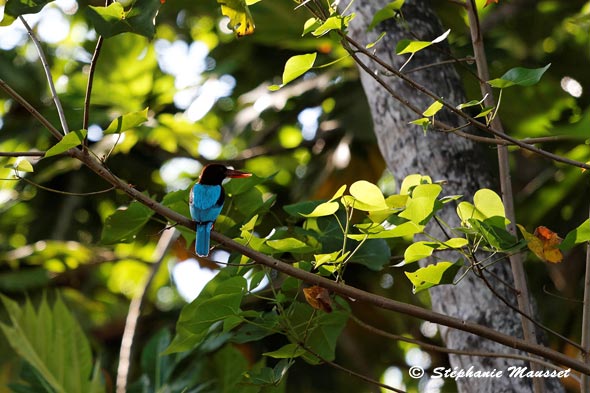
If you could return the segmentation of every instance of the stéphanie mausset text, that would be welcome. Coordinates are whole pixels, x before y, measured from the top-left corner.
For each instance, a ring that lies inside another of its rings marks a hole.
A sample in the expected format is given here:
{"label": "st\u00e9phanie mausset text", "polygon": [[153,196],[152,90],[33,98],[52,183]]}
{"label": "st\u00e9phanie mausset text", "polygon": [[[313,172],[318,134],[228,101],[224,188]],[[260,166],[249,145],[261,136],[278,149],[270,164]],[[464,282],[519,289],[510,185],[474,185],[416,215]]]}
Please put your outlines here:
{"label": "st\u00e9phanie mausset text", "polygon": [[431,378],[457,379],[466,378],[499,378],[503,377],[516,378],[565,378],[570,377],[571,369],[559,370],[532,370],[524,366],[512,366],[505,370],[499,370],[495,369],[489,370],[477,370],[472,366],[466,370],[458,367],[451,368],[438,367],[433,370]]}

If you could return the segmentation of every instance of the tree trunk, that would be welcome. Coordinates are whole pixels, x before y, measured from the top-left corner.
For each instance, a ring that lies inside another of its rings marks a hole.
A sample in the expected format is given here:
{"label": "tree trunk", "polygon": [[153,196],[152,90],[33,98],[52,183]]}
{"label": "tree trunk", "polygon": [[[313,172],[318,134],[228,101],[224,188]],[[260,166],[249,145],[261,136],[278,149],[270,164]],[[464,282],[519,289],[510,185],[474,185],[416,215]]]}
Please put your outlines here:
{"label": "tree trunk", "polygon": [[[419,126],[407,124],[412,120],[421,117],[396,100],[370,75],[360,69],[361,79],[371,110],[376,135],[385,161],[397,180],[413,173],[428,175],[435,180],[446,180],[444,190],[447,195],[459,194],[471,202],[474,194],[479,188],[496,188],[480,146],[469,140],[447,133],[430,131],[425,135]],[[430,41],[444,32],[426,0],[406,0],[402,9],[404,20],[387,19],[369,33],[367,28],[376,12],[388,4],[390,0],[355,0],[350,10],[356,14],[349,27],[349,35],[363,46],[376,40],[383,31],[388,34],[372,49],[382,60],[398,69],[407,59],[407,55],[397,56],[395,52],[397,42],[404,38]],[[446,285],[436,287],[430,290],[433,310],[458,318],[482,324],[509,335],[522,337],[520,317],[499,300],[480,280],[471,273],[456,286]],[[417,82],[455,105],[466,102],[458,74],[452,65],[437,65],[407,75]],[[502,377],[498,378],[464,378],[457,381],[460,392],[531,392],[532,388],[531,379]],[[474,335],[440,326],[442,337],[447,347],[460,350],[485,351],[500,353],[515,353],[512,349]],[[516,360],[493,357],[489,358],[451,355],[450,362],[452,367],[485,371],[501,370],[506,375],[510,366],[531,366]],[[360,59],[384,78],[394,91],[416,107],[425,110],[434,100],[418,92],[396,77],[387,75],[378,65],[360,54]],[[417,53],[405,69],[409,69],[448,60],[446,43],[442,43]],[[513,282],[508,259],[488,268],[505,282]],[[490,277],[492,285],[499,293],[514,304],[514,295],[506,286]],[[447,206],[442,212],[442,218],[452,226],[460,226],[453,207]],[[448,111],[441,111],[435,116],[453,126],[462,124],[456,116]],[[550,392],[564,391],[557,381],[550,381]],[[441,239],[445,236],[433,227],[428,229]]]}

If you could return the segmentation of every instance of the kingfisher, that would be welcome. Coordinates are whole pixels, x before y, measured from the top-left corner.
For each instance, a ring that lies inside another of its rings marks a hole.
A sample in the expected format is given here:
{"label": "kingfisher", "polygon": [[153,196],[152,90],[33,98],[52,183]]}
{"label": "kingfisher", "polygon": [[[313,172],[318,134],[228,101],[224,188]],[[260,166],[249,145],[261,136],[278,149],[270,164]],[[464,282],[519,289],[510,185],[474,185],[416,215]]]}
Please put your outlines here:
{"label": "kingfisher", "polygon": [[210,234],[214,224],[222,209],[225,197],[225,193],[223,188],[222,183],[225,178],[241,178],[250,177],[251,173],[231,169],[221,164],[209,164],[204,167],[201,173],[198,182],[190,189],[189,202],[190,212],[191,216],[196,223],[196,238],[195,251],[198,256],[205,257],[209,255],[210,243]]}

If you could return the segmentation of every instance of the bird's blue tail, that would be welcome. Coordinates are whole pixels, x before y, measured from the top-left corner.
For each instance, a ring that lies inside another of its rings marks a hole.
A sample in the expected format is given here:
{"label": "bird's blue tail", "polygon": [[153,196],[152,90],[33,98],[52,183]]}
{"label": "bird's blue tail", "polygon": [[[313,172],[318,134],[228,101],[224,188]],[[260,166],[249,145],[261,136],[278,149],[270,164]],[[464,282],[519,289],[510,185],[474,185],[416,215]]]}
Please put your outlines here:
{"label": "bird's blue tail", "polygon": [[209,255],[210,243],[210,234],[213,226],[213,222],[207,222],[203,223],[198,223],[196,226],[196,238],[195,251],[198,256],[205,257]]}

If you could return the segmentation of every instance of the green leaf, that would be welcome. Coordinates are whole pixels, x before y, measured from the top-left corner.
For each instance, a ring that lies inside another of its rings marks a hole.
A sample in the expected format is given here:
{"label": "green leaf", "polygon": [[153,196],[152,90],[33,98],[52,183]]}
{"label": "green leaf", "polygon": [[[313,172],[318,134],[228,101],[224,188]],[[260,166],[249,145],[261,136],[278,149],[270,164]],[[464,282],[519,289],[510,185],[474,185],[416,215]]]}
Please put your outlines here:
{"label": "green leaf", "polygon": [[120,116],[113,120],[108,127],[104,130],[103,134],[107,134],[120,133],[126,131],[139,125],[147,121],[148,108],[143,109],[145,110],[130,113]]}
{"label": "green leaf", "polygon": [[414,272],[405,272],[405,274],[412,283],[413,285],[413,292],[416,293],[434,286],[442,284],[449,284],[453,283],[454,278],[461,266],[459,262],[454,263],[450,262],[440,262],[419,269]]}
{"label": "green leaf", "polygon": [[[376,208],[370,210],[381,210],[388,209],[385,199],[379,187],[376,185],[367,181],[362,180],[356,182],[351,185],[349,191],[352,196],[358,201],[368,206]],[[366,210],[365,208],[360,210]]]}
{"label": "green leaf", "polygon": [[[367,239],[381,239],[401,237],[411,236],[415,234],[420,233],[424,230],[424,226],[418,225],[412,221],[408,221],[399,225],[392,229],[384,230],[377,231],[369,234]],[[356,240],[360,240],[364,239],[367,235],[350,234],[346,237]],[[379,226],[382,230],[384,228]]]}
{"label": "green leaf", "polygon": [[314,267],[317,268],[324,264],[329,263],[336,263],[341,262],[351,253],[347,252],[344,255],[340,256],[341,250],[339,250],[334,252],[326,254],[314,254],[314,261],[315,259]]}
{"label": "green leaf", "polygon": [[321,217],[331,215],[337,211],[339,207],[339,202],[325,202],[315,207],[315,209],[310,213],[308,214],[298,213],[307,218],[317,217]]}
{"label": "green leaf", "polygon": [[317,54],[318,53],[308,53],[310,54],[297,55],[290,58],[286,62],[282,78],[282,84],[285,85],[290,82],[307,72],[307,71],[313,67]]}
{"label": "green leaf", "polygon": [[572,248],[577,244],[588,242],[590,241],[590,219],[586,219],[583,223],[573,230],[568,233],[559,248],[562,250],[568,250]]}
{"label": "green leaf", "polygon": [[309,18],[304,24],[302,35],[303,36],[313,31],[319,27],[322,24],[320,19],[314,18]]}
{"label": "green leaf", "polygon": [[414,41],[406,39],[402,40],[397,44],[396,48],[396,52],[398,55],[410,53],[413,54],[430,46],[433,44],[443,41],[450,33],[450,29],[431,41]]}
{"label": "green leaf", "polygon": [[411,124],[418,125],[422,127],[424,132],[425,132],[429,129],[428,128],[432,123],[430,119],[425,117],[424,118],[420,118],[409,122],[409,124]]}
{"label": "green leaf", "polygon": [[455,249],[463,247],[469,243],[466,238],[452,238],[443,243],[428,241],[421,241],[411,244],[404,253],[404,260],[406,264],[420,260],[431,256],[434,250],[439,250],[452,248]]}
{"label": "green leaf", "polygon": [[110,216],[106,219],[101,236],[101,242],[104,244],[112,244],[120,242],[130,242],[134,240],[135,236],[149,220],[154,213],[151,209],[137,201],[132,201],[128,207],[118,209]]}
{"label": "green leaf", "polygon": [[266,244],[276,250],[284,252],[289,252],[300,253],[309,252],[314,250],[314,248],[303,242],[295,238],[286,238],[284,239],[270,240],[266,242]]}
{"label": "green leaf", "polygon": [[479,118],[487,116],[487,115],[495,109],[495,106],[489,106],[484,108],[473,118]]}
{"label": "green leaf", "polygon": [[255,26],[254,21],[247,4],[244,0],[217,0],[218,4],[221,4],[221,13],[229,18],[228,27],[235,33],[237,37],[240,37],[254,33]]}
{"label": "green leaf", "polygon": [[390,263],[391,253],[391,248],[384,239],[370,239],[365,241],[356,253],[350,258],[350,262],[352,262],[363,265],[372,270],[377,271],[381,270],[386,265]]}
{"label": "green leaf", "polygon": [[355,16],[355,14],[351,14],[346,16],[334,15],[330,17],[312,32],[312,35],[319,37],[333,30],[345,31],[349,23]]}
{"label": "green leaf", "polygon": [[432,242],[419,241],[408,246],[404,253],[404,260],[406,264],[420,260],[431,256],[435,249],[437,249],[438,243]]}
{"label": "green leaf", "polygon": [[152,39],[155,33],[155,26],[154,22],[161,5],[160,0],[136,0],[127,12],[121,3],[117,2],[112,3],[106,7],[102,6],[89,6],[88,11],[88,16],[98,34],[107,38],[126,32],[134,33]]}
{"label": "green leaf", "polygon": [[32,165],[30,161],[23,157],[19,157],[19,158],[15,163],[13,167],[15,170],[29,173],[34,172],[33,166]]}
{"label": "green leaf", "polygon": [[282,347],[274,351],[268,352],[263,353],[264,356],[280,359],[287,359],[296,358],[306,353],[306,350],[294,343],[290,343],[285,345]]}
{"label": "green leaf", "polygon": [[388,19],[395,18],[398,14],[405,1],[406,0],[396,0],[391,2],[381,9],[376,12],[373,17],[371,22],[368,27],[367,31],[372,31],[377,25],[383,21]]}
{"label": "green leaf", "polygon": [[431,117],[433,116],[439,111],[443,108],[443,103],[440,101],[436,101],[428,107],[423,113],[423,116],[427,117]]}
{"label": "green leaf", "polygon": [[[171,341],[171,333],[165,328],[156,333],[144,346],[141,355],[141,369],[155,385],[157,380],[162,385],[169,380],[171,375],[174,370],[174,363],[171,356],[161,356],[162,352],[168,347]],[[154,386],[157,388],[160,386]]]}
{"label": "green leaf", "polygon": [[487,82],[493,87],[500,88],[506,88],[515,85],[526,86],[530,86],[538,83],[543,75],[551,65],[551,62],[544,67],[533,69],[529,69],[521,67],[513,68],[506,72],[502,77],[491,80]]}
{"label": "green leaf", "polygon": [[36,312],[29,300],[22,308],[15,302],[0,294],[1,301],[8,312],[10,324],[0,324],[0,327],[14,351],[34,368],[39,375],[51,389],[58,393],[81,392],[97,393],[104,392],[100,371],[92,366],[92,356],[89,343],[82,330],[59,296],[51,308],[44,299]]}
{"label": "green leaf", "polygon": [[487,218],[489,218],[497,216],[501,217],[505,217],[505,211],[503,203],[499,195],[493,191],[489,189],[484,188],[477,191],[474,196],[474,200],[475,208],[480,212]]}
{"label": "green leaf", "polygon": [[46,152],[44,158],[50,157],[65,152],[70,149],[75,147],[81,145],[87,134],[87,130],[79,130],[73,131],[67,134],[57,143],[48,150]]}
{"label": "green leaf", "polygon": [[[336,344],[341,333],[347,323],[350,312],[350,308],[348,304],[340,298],[336,297],[333,302],[337,304],[332,313],[317,313],[306,303],[295,302],[291,308],[291,325],[295,331],[293,335],[296,337],[306,337],[305,345],[324,358],[331,361],[335,358],[335,354]],[[307,352],[304,356],[305,360],[313,364],[317,364],[320,360]]]}
{"label": "green leaf", "polygon": [[441,186],[437,184],[422,184],[416,186],[412,192],[412,196],[407,202],[405,210],[399,214],[399,217],[405,218],[419,225],[425,224],[427,220],[434,212],[436,199],[442,190]]}
{"label": "green leaf", "polygon": [[53,0],[7,0],[5,6],[4,13],[4,17],[2,20],[2,25],[5,26],[11,23],[15,19],[19,16],[27,14],[34,14],[39,12],[44,6]]}
{"label": "green leaf", "polygon": [[484,101],[486,97],[487,99],[487,94],[480,100],[472,100],[468,102],[464,103],[461,104],[456,107],[457,109],[461,109],[478,105],[481,105]]}
{"label": "green leaf", "polygon": [[410,194],[411,190],[415,187],[421,184],[430,184],[433,182],[429,176],[425,176],[418,174],[413,174],[406,176],[402,182],[400,189],[400,195],[406,195]]}
{"label": "green leaf", "polygon": [[177,322],[176,335],[173,341],[163,354],[167,354],[189,350],[199,345],[206,337],[213,324],[232,316],[240,315],[240,304],[247,287],[247,280],[241,276],[234,276],[227,267],[220,271],[204,288],[197,298],[183,308]]}

